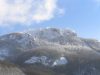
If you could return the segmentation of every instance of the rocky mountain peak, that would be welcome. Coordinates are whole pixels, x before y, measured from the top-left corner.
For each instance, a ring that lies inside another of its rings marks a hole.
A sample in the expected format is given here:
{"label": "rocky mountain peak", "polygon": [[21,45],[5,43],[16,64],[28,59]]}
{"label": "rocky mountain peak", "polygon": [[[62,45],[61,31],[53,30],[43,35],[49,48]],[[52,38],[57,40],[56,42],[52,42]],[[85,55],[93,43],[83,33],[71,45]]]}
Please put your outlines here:
{"label": "rocky mountain peak", "polygon": [[[26,74],[26,75],[36,75],[36,71],[39,73],[38,71],[45,70],[43,69],[47,70],[42,72],[47,72],[45,71],[49,70],[53,72],[57,74],[49,74],[51,75],[91,75],[91,73],[93,73],[92,75],[100,75],[100,66],[98,69],[98,66],[100,62],[100,42],[96,40],[91,39],[87,39],[83,38],[77,36],[77,33],[68,29],[49,28],[48,28],[44,28],[44,29],[31,30],[23,32],[11,33],[6,35],[0,36],[0,60],[4,61],[8,61],[18,65],[21,67]],[[35,70],[35,74],[34,73],[30,74],[30,72],[34,72]],[[70,67],[70,71],[69,69]],[[88,67],[88,71],[87,69]],[[90,69],[90,73],[89,71]],[[42,74],[44,75],[44,73]],[[40,73],[39,75],[41,75]],[[72,73],[73,71],[73,74]]]}
{"label": "rocky mountain peak", "polygon": [[73,36],[77,36],[77,34],[73,31],[68,29],[64,29],[63,31],[63,29],[53,28],[46,28],[42,29],[32,30],[28,31],[28,33],[32,34],[37,37],[44,38],[52,39],[55,38],[62,36],[63,37]]}

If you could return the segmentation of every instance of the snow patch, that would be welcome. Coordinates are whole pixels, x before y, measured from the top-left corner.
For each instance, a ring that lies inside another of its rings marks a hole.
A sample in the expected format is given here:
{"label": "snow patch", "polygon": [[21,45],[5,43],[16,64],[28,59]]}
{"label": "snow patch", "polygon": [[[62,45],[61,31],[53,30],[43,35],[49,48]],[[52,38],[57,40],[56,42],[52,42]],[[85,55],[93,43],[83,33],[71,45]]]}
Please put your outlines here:
{"label": "snow patch", "polygon": [[0,49],[0,56],[9,56],[9,51],[6,49]]}
{"label": "snow patch", "polygon": [[47,64],[51,61],[47,59],[49,58],[45,56],[41,56],[39,57],[34,56],[32,57],[28,60],[25,61],[25,63],[29,64],[40,63],[47,66],[48,65],[50,64]]}
{"label": "snow patch", "polygon": [[0,49],[0,60],[4,60],[6,59],[4,58],[9,56],[9,51],[6,49]]}
{"label": "snow patch", "polygon": [[29,60],[25,61],[25,63],[30,64],[34,63],[39,62],[38,57],[33,56],[33,58],[32,56]]}
{"label": "snow patch", "polygon": [[59,59],[55,60],[52,66],[64,65],[68,63],[67,59],[64,57],[60,57]]}
{"label": "snow patch", "polygon": [[59,59],[53,60],[55,59],[50,59],[46,56],[42,56],[38,57],[34,56],[32,57],[24,62],[24,63],[29,64],[41,63],[42,64],[46,66],[50,66],[54,67],[55,66],[64,65],[68,63],[67,59],[64,57],[60,57]]}

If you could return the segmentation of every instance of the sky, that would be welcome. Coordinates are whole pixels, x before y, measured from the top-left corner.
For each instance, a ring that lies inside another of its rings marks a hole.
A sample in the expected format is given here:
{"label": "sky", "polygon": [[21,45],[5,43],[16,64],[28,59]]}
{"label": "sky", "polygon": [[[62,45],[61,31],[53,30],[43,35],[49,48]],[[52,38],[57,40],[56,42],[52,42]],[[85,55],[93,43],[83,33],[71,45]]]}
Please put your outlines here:
{"label": "sky", "polygon": [[100,0],[0,0],[0,35],[9,34],[7,33],[16,32],[32,29],[36,29],[50,27],[63,28],[61,29],[67,28],[73,30],[77,32],[78,36],[86,38],[92,38],[100,40]]}

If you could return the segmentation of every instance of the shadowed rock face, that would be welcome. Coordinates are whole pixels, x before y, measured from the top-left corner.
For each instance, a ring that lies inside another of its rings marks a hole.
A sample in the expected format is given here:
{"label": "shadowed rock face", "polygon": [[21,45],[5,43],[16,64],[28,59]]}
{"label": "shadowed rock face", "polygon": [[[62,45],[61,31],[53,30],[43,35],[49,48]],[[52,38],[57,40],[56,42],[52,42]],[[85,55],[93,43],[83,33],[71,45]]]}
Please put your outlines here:
{"label": "shadowed rock face", "polygon": [[21,70],[14,65],[6,62],[1,62],[0,60],[0,75],[25,75]]}

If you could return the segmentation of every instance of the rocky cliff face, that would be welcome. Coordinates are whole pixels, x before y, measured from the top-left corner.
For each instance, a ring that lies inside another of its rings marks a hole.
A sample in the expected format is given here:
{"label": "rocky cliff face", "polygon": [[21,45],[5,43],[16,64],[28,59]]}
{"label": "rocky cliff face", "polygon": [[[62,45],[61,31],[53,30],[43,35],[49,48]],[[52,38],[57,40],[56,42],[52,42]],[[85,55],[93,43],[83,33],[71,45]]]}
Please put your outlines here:
{"label": "rocky cliff face", "polygon": [[99,66],[100,60],[100,42],[96,40],[92,39],[87,39],[79,37],[76,32],[66,29],[65,30],[54,28],[48,28],[44,29],[32,30],[29,31],[14,33],[9,34],[1,36],[0,37],[0,60],[5,61],[5,60],[13,63],[19,65],[24,72],[28,75],[66,75],[100,75],[100,64]]}

